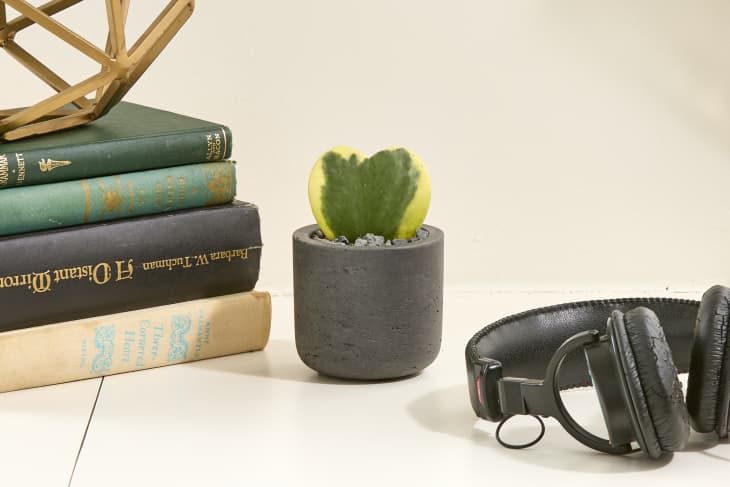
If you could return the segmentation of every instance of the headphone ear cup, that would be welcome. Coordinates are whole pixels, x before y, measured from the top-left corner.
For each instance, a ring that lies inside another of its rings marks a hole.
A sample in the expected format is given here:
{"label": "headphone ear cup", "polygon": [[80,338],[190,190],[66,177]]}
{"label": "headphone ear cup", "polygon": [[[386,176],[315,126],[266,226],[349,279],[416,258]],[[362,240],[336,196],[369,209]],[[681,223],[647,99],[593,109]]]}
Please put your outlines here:
{"label": "headphone ear cup", "polygon": [[687,408],[684,401],[682,388],[668,343],[655,312],[640,306],[624,314],[618,311],[612,313],[609,323],[611,331],[627,381],[632,403],[646,452],[652,458],[658,458],[663,451],[674,451],[682,449],[686,444],[689,437],[689,422]]}
{"label": "headphone ear cup", "polygon": [[693,427],[696,431],[705,433],[715,430],[722,437],[727,436],[728,415],[727,406],[730,394],[730,387],[725,383],[730,357],[728,350],[728,340],[730,308],[730,288],[718,285],[709,289],[704,293],[697,316],[690,362],[687,398],[687,404]]}

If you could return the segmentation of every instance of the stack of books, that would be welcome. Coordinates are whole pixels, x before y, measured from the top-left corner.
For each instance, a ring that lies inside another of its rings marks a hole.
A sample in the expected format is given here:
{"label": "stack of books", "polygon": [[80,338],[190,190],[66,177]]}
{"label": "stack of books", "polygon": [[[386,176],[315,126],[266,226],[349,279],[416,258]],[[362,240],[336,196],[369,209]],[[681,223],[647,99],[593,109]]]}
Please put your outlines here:
{"label": "stack of books", "polygon": [[262,245],[258,207],[234,199],[236,189],[235,166],[230,160],[233,134],[224,126],[123,101],[103,118],[83,127],[0,145],[0,371],[0,392],[106,375],[261,349],[267,344],[271,318],[271,301],[268,293],[253,291],[258,278]]}

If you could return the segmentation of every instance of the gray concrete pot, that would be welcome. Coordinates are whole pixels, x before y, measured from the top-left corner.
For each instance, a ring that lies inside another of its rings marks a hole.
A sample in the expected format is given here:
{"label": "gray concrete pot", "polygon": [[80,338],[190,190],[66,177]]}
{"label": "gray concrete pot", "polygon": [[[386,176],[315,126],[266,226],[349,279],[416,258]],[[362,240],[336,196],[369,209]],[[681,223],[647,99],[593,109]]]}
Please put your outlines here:
{"label": "gray concrete pot", "polygon": [[430,235],[424,240],[400,246],[384,247],[358,247],[336,245],[310,237],[319,228],[314,224],[294,231],[293,238],[295,325],[296,344],[299,355],[307,366],[325,375],[349,379],[372,380],[398,378],[418,373],[434,361],[440,350],[442,328],[444,233],[436,227],[424,226]]}

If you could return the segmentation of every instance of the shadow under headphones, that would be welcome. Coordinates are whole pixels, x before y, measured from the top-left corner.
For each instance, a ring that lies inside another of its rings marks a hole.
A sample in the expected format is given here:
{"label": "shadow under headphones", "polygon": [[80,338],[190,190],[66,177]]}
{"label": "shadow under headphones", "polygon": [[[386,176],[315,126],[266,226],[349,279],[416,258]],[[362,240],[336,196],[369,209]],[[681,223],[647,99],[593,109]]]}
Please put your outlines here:
{"label": "shadow under headphones", "polygon": [[[540,417],[553,417],[576,439],[590,448],[613,454],[625,454],[641,450],[651,458],[658,458],[665,452],[680,450],[686,445],[691,427],[701,433],[716,431],[720,438],[728,437],[730,405],[730,287],[712,286],[698,301],[663,298],[633,298],[577,302],[531,310],[504,318],[482,329],[469,340],[466,349],[466,364],[471,405],[479,418],[500,423],[496,436],[501,445],[511,448],[523,448],[537,443],[546,431]],[[560,398],[560,391],[590,385],[595,386],[609,435],[607,440],[585,431],[570,415]],[[499,437],[501,427],[512,415],[535,415],[543,429],[535,441],[522,445],[507,445]],[[689,373],[686,404],[677,371]]]}

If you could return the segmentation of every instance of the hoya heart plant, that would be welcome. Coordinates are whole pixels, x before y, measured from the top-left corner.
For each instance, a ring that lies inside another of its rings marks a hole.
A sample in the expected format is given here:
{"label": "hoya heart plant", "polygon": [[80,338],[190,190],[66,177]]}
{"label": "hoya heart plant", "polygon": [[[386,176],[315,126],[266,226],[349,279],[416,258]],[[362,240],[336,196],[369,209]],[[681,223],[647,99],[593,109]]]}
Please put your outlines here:
{"label": "hoya heart plant", "polygon": [[414,376],[434,361],[440,349],[442,325],[444,254],[444,233],[437,227],[424,224],[431,197],[430,177],[420,158],[406,148],[392,148],[380,151],[368,157],[350,147],[336,147],[321,155],[311,171],[308,190],[310,203],[317,225],[309,224],[294,231],[292,241],[295,340],[298,354],[304,363],[318,373],[343,379],[380,380]]}
{"label": "hoya heart plant", "polygon": [[310,204],[317,224],[327,239],[333,240],[344,235],[351,242],[368,234],[380,235],[389,240],[405,240],[413,238],[424,222],[429,207],[431,195],[430,179],[424,164],[417,155],[405,148],[394,148],[383,150],[369,157],[349,147],[336,147],[324,153],[315,164],[310,175],[308,191]]}

